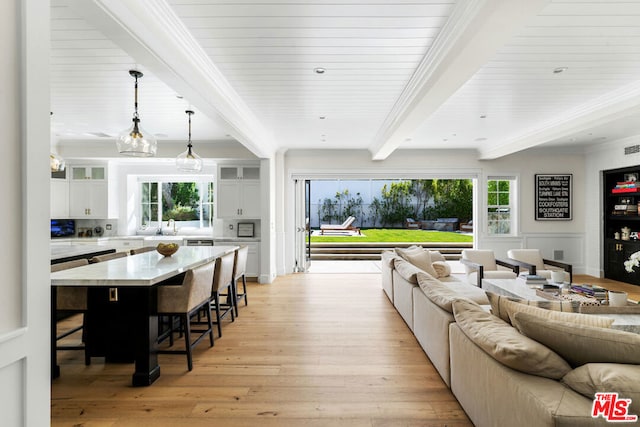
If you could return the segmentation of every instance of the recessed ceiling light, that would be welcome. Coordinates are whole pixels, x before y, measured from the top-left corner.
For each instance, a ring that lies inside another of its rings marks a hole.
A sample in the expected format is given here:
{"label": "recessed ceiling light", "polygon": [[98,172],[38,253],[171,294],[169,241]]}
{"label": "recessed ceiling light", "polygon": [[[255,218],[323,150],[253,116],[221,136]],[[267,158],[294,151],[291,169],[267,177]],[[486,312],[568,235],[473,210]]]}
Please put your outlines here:
{"label": "recessed ceiling light", "polygon": [[553,71],[554,74],[559,74],[567,70],[569,68],[567,67],[557,67],[559,68],[555,68]]}
{"label": "recessed ceiling light", "polygon": [[412,138],[405,138],[405,142],[409,142],[412,141]]}
{"label": "recessed ceiling light", "polygon": [[322,67],[317,67],[316,69],[315,67],[313,71],[317,74],[324,74],[326,71],[326,69]]}
{"label": "recessed ceiling light", "polygon": [[487,117],[487,115],[482,114],[484,115],[480,115],[480,119],[481,118],[483,119]]}
{"label": "recessed ceiling light", "polygon": [[326,116],[319,116],[319,119],[323,120],[326,119]]}
{"label": "recessed ceiling light", "polygon": [[185,98],[181,95],[176,95],[176,98],[178,99],[182,99]]}
{"label": "recessed ceiling light", "polygon": [[488,139],[484,137],[480,137],[478,138],[477,138],[473,141],[480,142],[485,141]]}

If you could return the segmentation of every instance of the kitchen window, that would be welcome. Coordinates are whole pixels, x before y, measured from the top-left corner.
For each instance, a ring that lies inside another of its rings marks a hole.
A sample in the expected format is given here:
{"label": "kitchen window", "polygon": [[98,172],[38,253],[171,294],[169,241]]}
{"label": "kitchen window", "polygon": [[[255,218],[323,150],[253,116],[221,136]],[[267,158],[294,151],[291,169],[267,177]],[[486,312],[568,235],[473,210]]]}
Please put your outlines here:
{"label": "kitchen window", "polygon": [[152,226],[163,226],[172,219],[177,228],[187,227],[194,228],[209,228],[213,227],[214,209],[214,184],[211,180],[195,181],[173,181],[169,182],[150,180],[140,181],[140,225],[142,229]]}

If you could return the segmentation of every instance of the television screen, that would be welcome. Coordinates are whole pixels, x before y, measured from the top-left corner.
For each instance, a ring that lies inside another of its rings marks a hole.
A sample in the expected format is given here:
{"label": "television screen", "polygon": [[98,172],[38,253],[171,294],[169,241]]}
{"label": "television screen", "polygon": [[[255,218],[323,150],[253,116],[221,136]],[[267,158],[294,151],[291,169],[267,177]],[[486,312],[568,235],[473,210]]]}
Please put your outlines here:
{"label": "television screen", "polygon": [[67,237],[75,235],[75,220],[69,219],[51,219],[51,238],[60,237]]}

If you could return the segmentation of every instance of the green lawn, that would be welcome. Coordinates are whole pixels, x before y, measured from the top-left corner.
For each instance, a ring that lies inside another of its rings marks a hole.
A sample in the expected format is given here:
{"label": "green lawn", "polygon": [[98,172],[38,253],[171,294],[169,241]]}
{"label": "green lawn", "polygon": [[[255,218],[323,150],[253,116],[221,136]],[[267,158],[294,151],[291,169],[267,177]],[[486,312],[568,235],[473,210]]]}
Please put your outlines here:
{"label": "green lawn", "polygon": [[451,232],[432,231],[422,230],[392,229],[362,229],[361,231],[363,236],[311,236],[311,243],[332,242],[339,242],[344,243],[351,242],[355,243],[362,242],[472,242],[474,238],[470,235]]}

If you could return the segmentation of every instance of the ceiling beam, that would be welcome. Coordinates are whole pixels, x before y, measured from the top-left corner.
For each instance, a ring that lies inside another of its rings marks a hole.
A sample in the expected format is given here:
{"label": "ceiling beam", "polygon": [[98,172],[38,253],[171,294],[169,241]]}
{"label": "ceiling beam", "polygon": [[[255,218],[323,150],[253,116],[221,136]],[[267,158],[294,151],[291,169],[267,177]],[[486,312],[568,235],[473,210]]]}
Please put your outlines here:
{"label": "ceiling beam", "polygon": [[640,113],[640,82],[636,82],[605,94],[589,102],[567,111],[519,135],[504,140],[497,144],[490,145],[479,149],[479,158],[483,160],[495,159],[562,138],[568,138],[586,133],[599,126],[630,117],[638,117]]}
{"label": "ceiling beam", "polygon": [[167,2],[163,0],[67,0],[68,4],[76,13],[100,31],[147,69],[229,133],[233,137],[259,158],[271,158],[275,152],[275,145],[270,134],[226,79],[188,30]]}
{"label": "ceiling beam", "polygon": [[378,132],[370,149],[373,160],[384,160],[405,141],[412,139],[414,131],[488,61],[500,47],[510,40],[516,30],[521,28],[547,4],[549,0],[467,0],[458,2],[448,21],[427,53]]}

